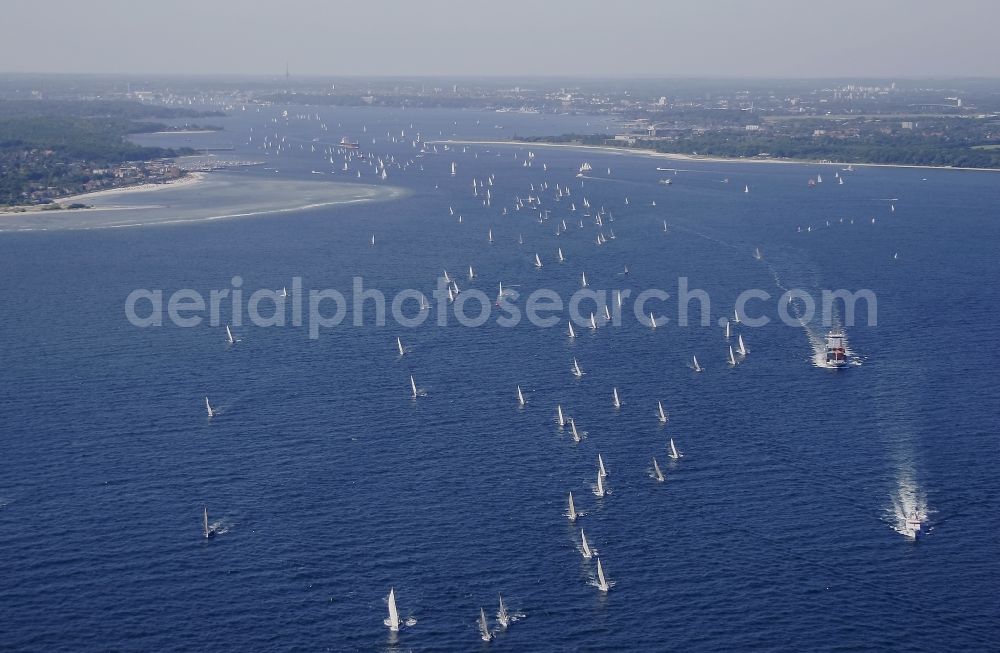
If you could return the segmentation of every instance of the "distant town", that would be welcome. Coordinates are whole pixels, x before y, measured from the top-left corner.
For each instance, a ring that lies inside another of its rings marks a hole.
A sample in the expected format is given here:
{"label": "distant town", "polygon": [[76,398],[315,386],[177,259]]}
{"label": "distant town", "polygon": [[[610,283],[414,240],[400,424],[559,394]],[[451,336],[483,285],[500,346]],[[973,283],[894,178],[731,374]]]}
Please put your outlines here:
{"label": "distant town", "polygon": [[696,80],[692,79],[528,80],[301,78],[287,73],[271,77],[226,79],[165,77],[144,80],[97,76],[81,77],[10,75],[0,78],[0,204],[25,205],[53,202],[57,197],[130,184],[169,181],[186,173],[176,158],[196,151],[141,147],[129,140],[132,134],[155,131],[218,130],[210,119],[260,104],[304,107],[363,106],[460,109],[480,112],[594,115],[612,119],[617,128],[610,132],[526,136],[503,132],[502,139],[639,148],[696,156],[992,168],[1000,168],[1000,80]]}

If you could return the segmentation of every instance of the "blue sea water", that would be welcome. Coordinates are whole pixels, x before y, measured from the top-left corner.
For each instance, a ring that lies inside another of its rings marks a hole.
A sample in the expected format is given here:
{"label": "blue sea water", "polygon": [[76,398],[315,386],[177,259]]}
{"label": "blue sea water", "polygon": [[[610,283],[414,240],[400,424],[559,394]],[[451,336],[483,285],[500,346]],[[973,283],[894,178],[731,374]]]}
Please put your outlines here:
{"label": "blue sea water", "polygon": [[[329,132],[299,109],[234,114],[220,134],[146,138],[198,139],[267,161],[267,167],[241,171],[251,196],[259,179],[312,179],[323,158],[310,145],[359,138],[362,149],[412,164],[380,181],[367,166],[362,182],[406,188],[401,200],[187,224],[0,234],[0,560],[0,649],[29,651],[154,650],[795,650],[988,650],[1000,640],[997,391],[993,328],[997,305],[1000,175],[968,171],[675,161],[536,146],[475,145],[416,158],[412,137],[474,139],[604,129],[584,118],[446,111],[318,109]],[[370,303],[359,328],[347,321],[311,340],[305,327],[236,327],[237,345],[228,348],[222,327],[132,327],[123,308],[132,289],[227,289],[238,274],[245,289],[290,287],[297,275],[308,289],[337,288],[349,297],[354,276],[391,297],[405,287],[431,292],[443,270],[494,298],[499,282],[522,293],[549,287],[568,299],[585,271],[593,289],[676,289],[679,276],[710,296],[712,326],[679,327],[676,300],[652,305],[672,322],[653,331],[626,311],[621,327],[581,328],[571,341],[564,326],[501,328],[492,317],[484,326],[375,326]],[[838,372],[814,366],[822,324],[737,327],[751,352],[732,369],[718,319],[730,315],[740,291],[761,288],[775,299],[750,305],[773,318],[783,288],[870,290],[877,296],[877,326],[864,313],[846,330],[857,365]],[[498,592],[523,618],[487,645],[477,635],[479,607],[495,613]],[[577,551],[582,526],[615,586],[605,595],[593,587],[594,565]],[[615,239],[597,247],[593,217],[583,218],[582,197],[610,212]],[[391,638],[383,624],[389,587],[414,625]],[[928,534],[916,544],[899,532],[901,513],[919,510]],[[512,205],[543,183],[548,222]],[[285,137],[290,149],[265,153],[247,141],[249,130]],[[588,434],[578,445],[554,421],[558,403]],[[608,466],[610,494],[599,499],[591,492],[599,452]],[[472,195],[472,181],[494,174],[491,207]],[[200,536],[203,505],[220,534],[209,541]],[[569,490],[583,516],[573,525],[564,517]],[[357,183],[335,161],[322,178]],[[648,474],[655,455],[668,479],[659,485]],[[671,414],[665,427],[654,416],[659,399]],[[666,456],[669,437],[685,455],[676,462]],[[569,371],[575,356],[587,374],[577,380]],[[587,179],[574,176],[584,160],[594,167]],[[699,375],[687,367],[693,353],[706,369]],[[410,399],[410,373],[425,395]],[[554,202],[557,181],[573,195]],[[398,335],[410,349],[401,359],[394,346]],[[206,394],[219,414],[205,418]],[[625,404],[612,408],[613,385]]]}

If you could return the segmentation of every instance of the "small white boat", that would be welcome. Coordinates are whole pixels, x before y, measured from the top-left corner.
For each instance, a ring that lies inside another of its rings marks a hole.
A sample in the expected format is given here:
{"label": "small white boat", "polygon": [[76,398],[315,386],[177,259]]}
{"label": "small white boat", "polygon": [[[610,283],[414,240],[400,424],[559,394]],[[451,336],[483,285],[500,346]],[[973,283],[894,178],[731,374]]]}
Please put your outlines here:
{"label": "small white boat", "polygon": [[472,266],[470,264],[469,269],[469,271],[468,275],[470,280],[475,278],[475,274]]}
{"label": "small white boat", "polygon": [[456,163],[452,161],[451,166],[451,176],[456,176],[457,172]]}
{"label": "small white boat", "polygon": [[578,378],[583,376],[585,372],[583,372],[578,364],[577,360],[574,356],[573,365],[571,370],[574,375]]}
{"label": "small white boat", "polygon": [[698,362],[697,359],[696,354],[693,358],[692,369],[696,372],[701,372],[704,370],[703,369]]}
{"label": "small white boat", "polygon": [[504,605],[502,595],[499,595],[499,608],[496,617],[497,624],[502,628],[507,628],[512,622],[511,617]]}
{"label": "small white boat", "polygon": [[568,336],[571,338],[575,338],[576,336],[573,326],[572,321],[568,321]]}
{"label": "small white boat", "polygon": [[600,557],[597,560],[597,586],[600,591],[607,593],[610,589],[610,585],[605,576],[601,562]]}
{"label": "small white boat", "polygon": [[602,478],[606,478],[608,474],[601,455],[602,454],[598,454],[598,464],[599,474]]}
{"label": "small white boat", "polygon": [[762,259],[762,255],[759,248],[755,248],[754,253],[754,257],[757,261]]}
{"label": "small white boat", "polygon": [[725,327],[725,339],[728,340],[731,338],[731,324],[729,320],[727,319]]}
{"label": "small white boat", "polygon": [[568,509],[566,515],[571,522],[575,522],[577,518],[577,514],[574,503],[572,492],[569,492],[568,497]]}
{"label": "small white boat", "polygon": [[371,246],[375,246],[375,235],[373,234],[370,241]]}
{"label": "small white boat", "polygon": [[621,408],[622,403],[621,403],[619,395],[616,387],[613,387],[613,404],[616,409]]}
{"label": "small white boat", "polygon": [[482,640],[488,642],[492,640],[493,636],[489,629],[484,609],[481,606],[481,611],[479,621],[478,623],[479,627],[480,636]]}
{"label": "small white boat", "polygon": [[205,539],[210,539],[215,537],[216,533],[215,529],[210,528],[208,516],[207,511],[207,507],[204,507],[203,514],[203,535]]}
{"label": "small white boat", "polygon": [[730,366],[736,366],[737,363],[732,345],[729,346],[728,362]]}
{"label": "small white boat", "polygon": [[749,187],[748,185],[745,185],[744,193],[748,193],[750,192]]}
{"label": "small white boat", "polygon": [[208,397],[206,395],[205,400],[205,405],[208,417],[211,418],[215,416],[215,412],[211,405],[210,405]]}
{"label": "small white boat", "polygon": [[570,422],[572,436],[575,443],[579,443],[582,439],[576,428],[575,420],[569,417],[569,424]]}
{"label": "small white boat", "polygon": [[581,541],[581,546],[580,550],[584,558],[589,559],[594,555],[594,551],[590,547],[582,527],[580,531]]}
{"label": "small white boat", "polygon": [[651,328],[655,330],[657,328],[657,324],[652,311],[651,310],[649,315],[650,323]]}
{"label": "small white boat", "polygon": [[590,318],[590,327],[592,330],[596,330],[597,326],[595,316],[593,312],[592,311]]}
{"label": "small white boat", "polygon": [[388,616],[383,623],[388,627],[391,632],[399,632],[401,625],[401,621],[398,612],[394,592],[394,588],[391,588],[387,599],[388,607]]}
{"label": "small white boat", "polygon": [[563,412],[561,408],[561,405],[557,405],[557,422],[560,427],[561,428],[565,426],[565,420]]}
{"label": "small white boat", "polygon": [[684,454],[679,453],[672,438],[670,438],[669,443],[670,450],[669,457],[674,460],[679,459]]}
{"label": "small white boat", "polygon": [[558,258],[559,262],[564,262],[564,256],[562,252],[561,247],[557,248]]}
{"label": "small white boat", "polygon": [[748,352],[746,348],[741,334],[738,337],[738,344],[737,351],[741,356],[746,357]]}
{"label": "small white boat", "polygon": [[583,287],[587,287],[588,285],[586,277],[585,272],[582,272],[581,279],[581,286]]}
{"label": "small white boat", "polygon": [[397,345],[399,353],[400,357],[401,356],[405,355],[406,351],[399,337],[397,337]]}
{"label": "small white boat", "polygon": [[595,496],[603,498],[606,494],[606,492],[603,483],[603,478],[599,470],[597,476],[597,482],[593,490]]}
{"label": "small white boat", "polygon": [[653,467],[653,474],[655,479],[659,482],[665,482],[665,477],[656,460],[654,456],[652,459]]}
{"label": "small white boat", "polygon": [[658,411],[657,415],[659,420],[661,424],[666,424],[668,420],[668,415],[666,414],[662,405],[662,401],[658,401]]}
{"label": "small white boat", "polygon": [[236,341],[232,333],[228,324],[226,326],[226,331],[227,343],[231,345],[235,343]]}
{"label": "small white boat", "polygon": [[410,381],[412,393],[412,398],[415,399],[418,397],[418,390],[413,376],[410,374]]}
{"label": "small white boat", "polygon": [[535,257],[535,267],[537,268],[541,268],[542,266],[542,262],[541,262],[538,254],[536,252]]}
{"label": "small white boat", "polygon": [[519,406],[524,406],[526,403],[521,389],[519,385],[517,387],[517,394],[518,402]]}
{"label": "small white boat", "polygon": [[917,541],[923,534],[922,527],[922,522],[916,512],[912,511],[906,518],[904,524],[904,531],[907,536]]}

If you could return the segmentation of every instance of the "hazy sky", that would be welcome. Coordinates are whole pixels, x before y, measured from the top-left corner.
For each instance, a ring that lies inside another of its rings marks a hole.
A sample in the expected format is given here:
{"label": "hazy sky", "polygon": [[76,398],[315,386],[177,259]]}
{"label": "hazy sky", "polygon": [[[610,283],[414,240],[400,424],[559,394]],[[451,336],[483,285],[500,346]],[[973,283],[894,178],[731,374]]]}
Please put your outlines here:
{"label": "hazy sky", "polygon": [[7,72],[188,73],[232,73],[262,75],[283,73],[286,60],[295,75],[498,75],[850,77],[1000,76],[1000,0],[714,0],[529,0],[408,0],[323,1],[315,0],[128,0],[0,0],[0,70]]}

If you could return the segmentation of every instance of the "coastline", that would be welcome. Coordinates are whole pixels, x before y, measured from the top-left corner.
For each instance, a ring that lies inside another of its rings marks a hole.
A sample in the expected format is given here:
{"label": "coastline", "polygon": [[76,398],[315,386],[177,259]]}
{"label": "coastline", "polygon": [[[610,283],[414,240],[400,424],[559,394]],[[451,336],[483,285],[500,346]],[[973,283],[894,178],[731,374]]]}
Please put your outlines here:
{"label": "coastline", "polygon": [[[207,173],[203,172],[190,172],[183,177],[160,183],[147,183],[106,189],[53,199],[53,203],[60,204],[86,203],[88,201],[127,194],[138,193],[167,188],[182,188],[197,184],[205,180]],[[77,212],[93,210],[104,210],[110,207],[91,207],[72,209],[67,208],[53,209],[44,209],[43,207],[52,205],[21,205],[0,209],[0,217],[33,213],[49,213],[58,214],[68,212]]]}
{"label": "coastline", "polygon": [[1000,172],[1000,168],[989,168],[876,163],[854,163],[825,160],[802,159],[754,158],[737,158],[660,152],[646,148],[634,148],[605,145],[591,145],[568,143],[555,143],[502,140],[435,140],[426,142],[430,144],[459,145],[496,145],[530,147],[548,147],[596,151],[626,155],[631,154],[674,161],[720,163],[794,164],[803,165],[831,165],[840,166],[902,168],[963,171]]}

